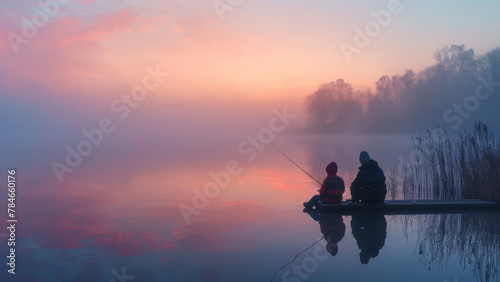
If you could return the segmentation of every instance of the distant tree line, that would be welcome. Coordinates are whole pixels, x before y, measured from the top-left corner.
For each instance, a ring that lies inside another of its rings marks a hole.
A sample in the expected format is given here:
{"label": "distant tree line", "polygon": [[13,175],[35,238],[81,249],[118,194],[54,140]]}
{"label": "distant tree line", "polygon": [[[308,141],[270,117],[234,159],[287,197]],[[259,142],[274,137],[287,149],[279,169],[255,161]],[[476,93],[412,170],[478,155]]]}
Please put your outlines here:
{"label": "distant tree line", "polygon": [[466,49],[464,45],[453,45],[436,50],[434,56],[435,64],[418,73],[410,69],[401,75],[382,75],[375,84],[375,90],[355,91],[351,84],[341,79],[324,84],[305,98],[305,106],[308,117],[308,124],[304,131],[318,133],[394,133],[413,132],[433,127],[437,122],[456,129],[465,124],[473,126],[475,120],[482,120],[494,125],[500,124],[500,46],[480,56],[476,56],[473,49]]}

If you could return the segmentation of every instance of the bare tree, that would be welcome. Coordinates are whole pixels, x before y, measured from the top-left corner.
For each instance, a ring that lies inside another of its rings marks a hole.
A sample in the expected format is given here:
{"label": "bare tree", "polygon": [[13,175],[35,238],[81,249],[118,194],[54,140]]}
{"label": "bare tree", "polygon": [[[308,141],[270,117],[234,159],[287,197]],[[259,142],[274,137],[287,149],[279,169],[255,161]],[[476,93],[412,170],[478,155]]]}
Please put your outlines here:
{"label": "bare tree", "polygon": [[438,65],[448,76],[451,80],[459,78],[463,74],[467,72],[475,71],[476,67],[476,63],[474,54],[474,50],[472,48],[466,50],[464,45],[453,45],[450,47],[446,46],[440,49],[435,52],[434,56],[438,63]]}

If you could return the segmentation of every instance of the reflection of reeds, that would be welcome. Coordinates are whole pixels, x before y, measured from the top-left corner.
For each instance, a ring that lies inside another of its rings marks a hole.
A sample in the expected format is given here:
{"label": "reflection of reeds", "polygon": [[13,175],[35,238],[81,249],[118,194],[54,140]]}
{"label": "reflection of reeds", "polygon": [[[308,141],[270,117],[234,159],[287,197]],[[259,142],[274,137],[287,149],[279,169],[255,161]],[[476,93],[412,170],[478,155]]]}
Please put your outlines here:
{"label": "reflection of reeds", "polygon": [[[500,141],[484,123],[478,121],[472,131],[468,131],[460,134],[456,137],[451,137],[445,134],[438,139],[428,131],[413,139],[415,151],[396,168],[391,171],[391,176],[388,183],[392,194],[401,193],[399,197],[407,199],[465,199],[469,198],[495,201],[500,202]],[[458,257],[461,264],[464,268],[468,266],[478,281],[500,281],[500,219],[498,211],[493,213],[437,214],[406,216],[401,217],[405,237],[411,227],[416,227],[418,236],[417,252],[420,256],[420,263],[437,265],[440,270],[451,256]]]}
{"label": "reflection of reeds", "polygon": [[417,237],[417,252],[419,256],[420,263],[427,265],[437,265],[439,270],[443,270],[449,260],[450,256],[458,257],[461,266],[465,268],[469,268],[477,281],[500,281],[499,273],[500,265],[500,221],[498,212],[489,213],[441,214],[406,216],[401,219],[404,224],[405,235],[408,231],[408,227],[413,226],[418,226]]}
{"label": "reflection of reeds", "polygon": [[[404,199],[480,199],[500,202],[500,141],[484,123],[478,122],[472,131],[463,132],[457,137],[450,137],[446,134],[440,138],[434,138],[429,131],[422,133],[414,139],[415,154],[410,156],[410,160],[406,159],[404,164],[398,169],[393,169],[392,174],[399,176],[399,184],[402,188]],[[396,185],[391,183],[390,187],[394,190]]]}

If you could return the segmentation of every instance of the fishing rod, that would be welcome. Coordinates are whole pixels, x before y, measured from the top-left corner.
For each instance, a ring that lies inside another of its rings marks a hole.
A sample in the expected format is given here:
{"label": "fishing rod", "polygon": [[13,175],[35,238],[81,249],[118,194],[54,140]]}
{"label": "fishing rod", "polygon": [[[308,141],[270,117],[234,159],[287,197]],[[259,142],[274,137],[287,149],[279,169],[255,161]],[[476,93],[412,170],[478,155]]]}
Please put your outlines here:
{"label": "fishing rod", "polygon": [[322,183],[320,182],[303,169],[290,158],[273,143],[275,142],[271,142],[272,145],[282,154],[296,166],[306,174],[318,183],[318,184],[322,185]]}

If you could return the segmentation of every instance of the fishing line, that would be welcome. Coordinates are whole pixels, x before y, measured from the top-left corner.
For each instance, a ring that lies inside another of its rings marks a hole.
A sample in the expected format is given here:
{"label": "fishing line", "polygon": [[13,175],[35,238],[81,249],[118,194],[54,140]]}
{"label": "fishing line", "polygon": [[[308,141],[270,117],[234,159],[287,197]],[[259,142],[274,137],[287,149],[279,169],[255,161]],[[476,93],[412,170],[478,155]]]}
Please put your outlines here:
{"label": "fishing line", "polygon": [[323,239],[324,239],[324,235],[323,237],[313,243],[311,246],[300,252],[295,256],[293,260],[286,264],[282,266],[279,270],[275,272],[272,279],[271,278],[271,282],[274,280],[277,274],[278,273],[284,268],[288,265],[292,263],[296,260],[299,255],[305,252],[311,248],[317,243]]}
{"label": "fishing line", "polygon": [[275,142],[271,142],[272,145],[282,154],[296,166],[306,174],[313,179],[319,184],[321,185],[323,184],[316,179],[303,169],[291,159],[282,151],[273,143]]}

